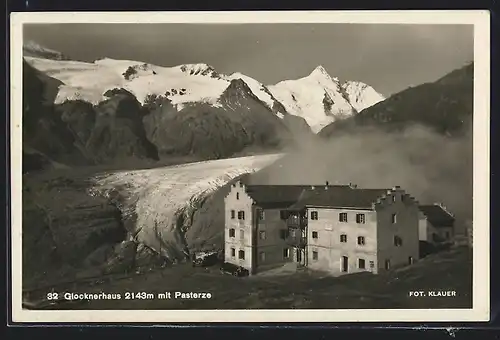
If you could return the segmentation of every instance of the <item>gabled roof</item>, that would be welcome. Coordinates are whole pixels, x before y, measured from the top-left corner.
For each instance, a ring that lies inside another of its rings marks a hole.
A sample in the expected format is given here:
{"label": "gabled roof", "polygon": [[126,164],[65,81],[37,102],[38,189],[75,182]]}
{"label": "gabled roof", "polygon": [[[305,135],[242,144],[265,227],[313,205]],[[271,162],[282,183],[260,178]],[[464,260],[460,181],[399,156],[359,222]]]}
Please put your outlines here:
{"label": "gabled roof", "polygon": [[456,219],[438,204],[434,204],[432,205],[420,205],[419,208],[422,213],[426,216],[428,221],[435,227],[439,228],[440,227],[452,227]]}
{"label": "gabled roof", "polygon": [[[256,205],[266,209],[281,208],[286,208],[296,203],[302,193],[306,190],[311,190],[311,185],[247,185],[246,190],[247,194],[255,201]],[[349,186],[341,186],[329,185],[328,188],[336,188],[338,187],[349,188]],[[317,187],[324,191],[324,185]]]}
{"label": "gabled roof", "polygon": [[289,209],[301,209],[305,207],[320,207],[343,208],[372,209],[374,203],[376,203],[379,198],[387,194],[391,189],[370,189],[352,188],[348,186],[344,186],[342,187],[332,187],[325,190],[323,187],[319,187],[313,190],[309,189],[304,191],[298,201]]}

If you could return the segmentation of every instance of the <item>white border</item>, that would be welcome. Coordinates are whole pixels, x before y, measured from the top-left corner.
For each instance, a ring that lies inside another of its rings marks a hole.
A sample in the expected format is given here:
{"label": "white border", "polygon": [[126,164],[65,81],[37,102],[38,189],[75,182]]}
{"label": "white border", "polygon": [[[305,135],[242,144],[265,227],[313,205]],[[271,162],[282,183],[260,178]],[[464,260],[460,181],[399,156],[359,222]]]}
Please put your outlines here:
{"label": "white border", "polygon": [[[197,322],[403,322],[443,322],[488,321],[490,316],[489,295],[489,255],[489,221],[490,125],[490,11],[299,11],[277,12],[84,12],[61,12],[11,13],[11,137],[12,201],[11,205],[12,227],[12,322],[55,322],[102,323],[106,322],[129,323],[143,322],[160,323]],[[146,310],[30,311],[21,309],[21,257],[22,233],[21,229],[22,203],[21,195],[22,99],[22,48],[23,36],[22,27],[24,23],[231,23],[387,23],[414,24],[474,24],[474,190],[473,211],[474,219],[473,242],[473,309],[438,309],[416,310],[407,309],[385,310],[176,310]]]}

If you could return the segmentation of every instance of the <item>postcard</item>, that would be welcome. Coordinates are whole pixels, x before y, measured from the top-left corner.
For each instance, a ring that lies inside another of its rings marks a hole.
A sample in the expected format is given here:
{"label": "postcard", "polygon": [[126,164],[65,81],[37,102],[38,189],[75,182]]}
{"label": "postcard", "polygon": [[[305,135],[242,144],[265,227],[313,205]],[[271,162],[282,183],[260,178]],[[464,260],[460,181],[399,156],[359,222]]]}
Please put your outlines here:
{"label": "postcard", "polygon": [[150,323],[161,324],[207,322],[452,322],[489,320],[489,190],[490,44],[488,11],[272,11],[264,12],[150,12],[12,13],[11,18],[11,226],[10,230],[12,323]]}

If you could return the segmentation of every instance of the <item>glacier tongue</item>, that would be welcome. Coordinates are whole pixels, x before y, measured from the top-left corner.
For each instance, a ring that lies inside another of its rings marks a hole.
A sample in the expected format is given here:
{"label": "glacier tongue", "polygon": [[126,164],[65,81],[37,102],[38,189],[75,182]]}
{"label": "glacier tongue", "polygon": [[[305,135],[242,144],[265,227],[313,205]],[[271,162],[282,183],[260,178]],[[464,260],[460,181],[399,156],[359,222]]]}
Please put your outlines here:
{"label": "glacier tongue", "polygon": [[190,216],[198,209],[205,198],[233,179],[243,174],[257,171],[269,165],[281,157],[281,154],[271,154],[191,163],[153,169],[116,172],[94,178],[93,194],[97,194],[112,198],[117,194],[124,220],[135,221],[130,233],[137,231],[137,240],[171,259],[183,258],[186,246],[183,234],[190,226]]}

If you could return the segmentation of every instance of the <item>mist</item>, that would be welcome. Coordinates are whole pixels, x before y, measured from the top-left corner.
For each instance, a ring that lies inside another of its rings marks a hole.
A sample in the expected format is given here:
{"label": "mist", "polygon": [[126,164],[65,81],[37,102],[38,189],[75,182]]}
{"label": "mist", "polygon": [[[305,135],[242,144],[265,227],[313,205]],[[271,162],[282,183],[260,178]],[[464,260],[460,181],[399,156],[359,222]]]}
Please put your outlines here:
{"label": "mist", "polygon": [[369,127],[357,128],[356,132],[340,133],[327,140],[307,141],[300,150],[290,153],[269,167],[253,175],[251,181],[255,184],[324,184],[326,180],[331,184],[347,184],[352,183],[364,188],[391,188],[398,185],[422,204],[443,203],[457,218],[457,230],[468,220],[472,220],[473,160],[472,155],[473,140],[472,135],[472,124],[468,124],[467,132],[459,137],[451,137],[439,134],[423,126],[413,125],[403,131],[389,132],[377,128]]}

